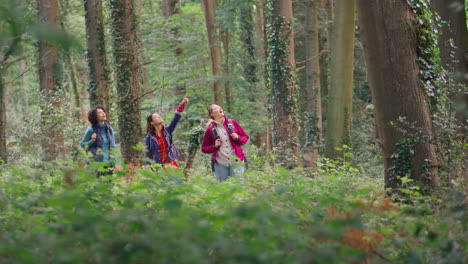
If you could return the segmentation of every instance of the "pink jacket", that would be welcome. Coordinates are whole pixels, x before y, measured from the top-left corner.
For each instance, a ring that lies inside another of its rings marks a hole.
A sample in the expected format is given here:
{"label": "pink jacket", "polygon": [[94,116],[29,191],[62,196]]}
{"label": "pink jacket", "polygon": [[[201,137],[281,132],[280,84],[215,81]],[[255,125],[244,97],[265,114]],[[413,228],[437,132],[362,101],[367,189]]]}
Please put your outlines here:
{"label": "pink jacket", "polygon": [[[245,160],[245,156],[241,145],[245,145],[248,141],[249,137],[243,129],[236,120],[231,119],[234,132],[238,134],[239,138],[237,140],[233,140],[230,136],[230,142],[233,149],[235,153],[237,158],[241,159],[243,161]],[[212,159],[213,161],[217,161],[216,160],[217,153],[219,148],[215,146],[216,139],[211,127],[214,124],[216,127],[216,123],[213,121],[207,128],[204,135],[201,148],[202,152],[209,154],[213,152]],[[223,124],[226,130],[229,132],[228,125],[228,119],[226,116]]]}

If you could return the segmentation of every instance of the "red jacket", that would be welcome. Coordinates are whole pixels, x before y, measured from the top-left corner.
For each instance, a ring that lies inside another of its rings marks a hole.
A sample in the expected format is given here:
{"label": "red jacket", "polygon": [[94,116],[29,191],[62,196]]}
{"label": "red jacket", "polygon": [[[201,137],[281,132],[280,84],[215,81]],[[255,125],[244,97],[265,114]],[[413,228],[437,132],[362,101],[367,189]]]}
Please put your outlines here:
{"label": "red jacket", "polygon": [[[234,132],[240,136],[237,140],[233,140],[230,136],[230,142],[233,149],[236,155],[236,157],[243,161],[245,160],[245,156],[243,150],[241,146],[247,144],[249,137],[243,129],[236,120],[231,119]],[[213,124],[216,128],[216,123],[213,121],[207,128],[204,135],[201,148],[202,152],[209,154],[213,152],[212,159],[214,161],[216,161],[216,158],[219,147],[216,147],[215,144],[216,139],[211,127]],[[229,133],[227,117],[225,117],[223,125],[228,133]]]}

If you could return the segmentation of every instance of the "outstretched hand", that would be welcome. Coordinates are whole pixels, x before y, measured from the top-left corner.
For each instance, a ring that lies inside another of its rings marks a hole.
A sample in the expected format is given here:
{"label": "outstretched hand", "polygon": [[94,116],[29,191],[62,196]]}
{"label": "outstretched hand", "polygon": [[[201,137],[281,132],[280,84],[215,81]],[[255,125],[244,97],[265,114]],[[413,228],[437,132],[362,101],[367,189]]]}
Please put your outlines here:
{"label": "outstretched hand", "polygon": [[182,104],[186,105],[187,104],[189,103],[189,100],[185,94],[184,97],[181,103]]}

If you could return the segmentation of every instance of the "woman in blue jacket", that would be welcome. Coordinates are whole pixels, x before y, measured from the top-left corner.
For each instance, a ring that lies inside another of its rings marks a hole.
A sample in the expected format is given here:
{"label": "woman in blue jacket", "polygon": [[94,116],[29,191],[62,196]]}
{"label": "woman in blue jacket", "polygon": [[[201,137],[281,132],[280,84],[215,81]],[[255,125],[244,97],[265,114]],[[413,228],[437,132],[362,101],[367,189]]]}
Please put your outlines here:
{"label": "woman in blue jacket", "polygon": [[87,130],[81,142],[81,146],[88,152],[92,153],[94,160],[98,162],[102,162],[106,163],[105,172],[99,174],[112,174],[114,168],[116,164],[111,155],[111,151],[115,148],[115,140],[114,131],[112,127],[107,123],[107,116],[106,112],[104,108],[100,106],[96,106],[88,112],[88,119],[91,125]]}

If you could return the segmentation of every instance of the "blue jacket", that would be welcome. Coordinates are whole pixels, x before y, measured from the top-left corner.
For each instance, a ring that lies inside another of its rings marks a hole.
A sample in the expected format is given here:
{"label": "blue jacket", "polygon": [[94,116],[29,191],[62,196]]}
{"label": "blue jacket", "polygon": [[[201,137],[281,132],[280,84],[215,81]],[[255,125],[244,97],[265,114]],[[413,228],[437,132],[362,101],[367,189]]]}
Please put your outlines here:
{"label": "blue jacket", "polygon": [[[89,127],[84,136],[81,142],[81,146],[88,152],[92,153],[95,161],[101,162],[105,162],[111,165],[113,157],[110,156],[110,151],[116,147],[115,144],[114,130],[108,123],[102,124],[104,125],[99,124]],[[97,133],[96,141],[91,140],[91,136],[93,133]],[[106,139],[108,143],[104,144],[104,139]]]}
{"label": "blue jacket", "polygon": [[[177,125],[181,118],[181,113],[176,112],[169,125],[167,126],[163,126],[163,134],[165,139],[168,145],[168,163],[178,158],[179,154],[172,140],[172,135]],[[146,165],[153,162],[161,164],[161,159],[160,152],[156,137],[152,132],[145,137],[145,145],[146,149],[145,154]]]}

